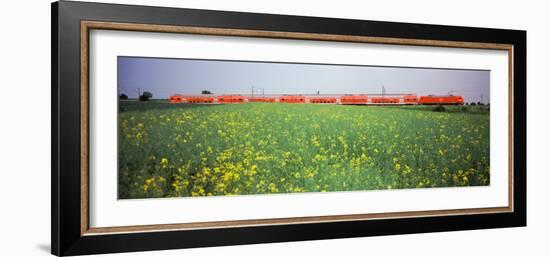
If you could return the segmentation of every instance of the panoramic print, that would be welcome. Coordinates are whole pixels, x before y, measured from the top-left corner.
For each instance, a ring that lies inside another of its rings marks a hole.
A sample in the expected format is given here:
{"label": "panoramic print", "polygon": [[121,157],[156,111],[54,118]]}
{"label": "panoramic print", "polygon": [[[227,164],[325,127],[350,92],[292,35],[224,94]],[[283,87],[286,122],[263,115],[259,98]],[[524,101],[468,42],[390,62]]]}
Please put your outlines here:
{"label": "panoramic print", "polygon": [[485,186],[490,185],[490,91],[490,70],[368,66],[331,64],[288,63],[162,58],[119,56],[118,61],[118,199],[246,195],[291,193],[410,189],[452,187]]}

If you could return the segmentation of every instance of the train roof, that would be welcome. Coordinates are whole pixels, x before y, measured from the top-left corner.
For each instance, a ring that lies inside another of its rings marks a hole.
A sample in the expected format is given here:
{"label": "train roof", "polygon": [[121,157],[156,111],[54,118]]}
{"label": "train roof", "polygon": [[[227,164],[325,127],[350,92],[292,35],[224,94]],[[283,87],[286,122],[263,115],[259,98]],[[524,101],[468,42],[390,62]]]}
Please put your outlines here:
{"label": "train roof", "polygon": [[421,96],[424,97],[460,97],[462,96],[457,96],[450,94],[452,95],[431,95]]}

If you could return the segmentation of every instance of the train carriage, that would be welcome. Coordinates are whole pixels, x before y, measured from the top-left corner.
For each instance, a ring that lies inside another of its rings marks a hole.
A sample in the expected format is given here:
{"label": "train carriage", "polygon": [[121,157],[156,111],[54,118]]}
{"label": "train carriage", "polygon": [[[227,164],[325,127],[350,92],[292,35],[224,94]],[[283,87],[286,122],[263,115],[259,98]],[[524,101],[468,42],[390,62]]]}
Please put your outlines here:
{"label": "train carriage", "polygon": [[337,102],[337,98],[335,97],[311,97],[313,98],[309,98],[309,102],[312,103],[319,104],[323,103],[328,104],[335,104]]}
{"label": "train carriage", "polygon": [[245,101],[245,97],[241,95],[223,95],[217,97],[218,103],[244,103]]}
{"label": "train carriage", "polygon": [[408,94],[410,95],[405,95],[403,98],[403,103],[407,105],[414,105],[418,104],[418,97],[416,95]]}
{"label": "train carriage", "polygon": [[374,104],[398,104],[402,103],[401,98],[399,97],[374,97],[371,99],[371,103]]}
{"label": "train carriage", "polygon": [[169,101],[171,103],[183,103],[184,101],[184,97],[181,95],[178,94],[170,96]]}
{"label": "train carriage", "polygon": [[345,95],[340,97],[340,103],[346,105],[346,104],[355,105],[362,104],[366,104],[370,101],[369,100],[367,95]]}
{"label": "train carriage", "polygon": [[272,97],[255,97],[253,98],[249,98],[248,101],[251,102],[263,102],[272,103],[276,101],[276,98]]}
{"label": "train carriage", "polygon": [[286,103],[305,103],[305,97],[302,95],[284,95],[279,98],[279,102]]}
{"label": "train carriage", "polygon": [[191,96],[187,98],[187,102],[189,103],[196,104],[208,104],[213,103],[215,102],[215,98],[210,96]]}

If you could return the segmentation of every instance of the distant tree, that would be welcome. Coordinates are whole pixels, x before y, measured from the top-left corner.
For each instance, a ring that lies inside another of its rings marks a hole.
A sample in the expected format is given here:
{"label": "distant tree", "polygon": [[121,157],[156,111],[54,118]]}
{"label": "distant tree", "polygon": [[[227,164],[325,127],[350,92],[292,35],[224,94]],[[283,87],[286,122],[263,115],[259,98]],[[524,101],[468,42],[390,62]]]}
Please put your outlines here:
{"label": "distant tree", "polygon": [[139,98],[140,100],[141,101],[147,101],[151,99],[153,95],[151,92],[145,91],[144,91],[142,95],[141,94]]}
{"label": "distant tree", "polygon": [[126,94],[122,93],[119,95],[119,99],[123,100],[127,100],[128,98],[128,96]]}
{"label": "distant tree", "polygon": [[434,112],[444,112],[446,111],[445,107],[444,107],[440,105],[439,105],[432,109]]}
{"label": "distant tree", "polygon": [[201,94],[206,95],[212,94],[212,92],[208,90],[202,90]]}
{"label": "distant tree", "polygon": [[477,102],[477,105],[481,106],[485,105],[483,103],[479,102]]}
{"label": "distant tree", "polygon": [[477,104],[475,102],[471,102],[470,105],[475,106]]}

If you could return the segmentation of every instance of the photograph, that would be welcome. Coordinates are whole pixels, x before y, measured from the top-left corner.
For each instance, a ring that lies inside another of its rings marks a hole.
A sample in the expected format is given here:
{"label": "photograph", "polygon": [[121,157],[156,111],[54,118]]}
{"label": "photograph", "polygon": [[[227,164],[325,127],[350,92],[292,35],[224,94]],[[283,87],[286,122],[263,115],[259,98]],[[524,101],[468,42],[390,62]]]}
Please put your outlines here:
{"label": "photograph", "polygon": [[118,199],[127,199],[330,192],[377,190],[419,190],[431,188],[490,186],[490,70],[461,69],[315,63],[265,62],[259,61],[164,58],[133,56],[117,56],[118,116]]}

